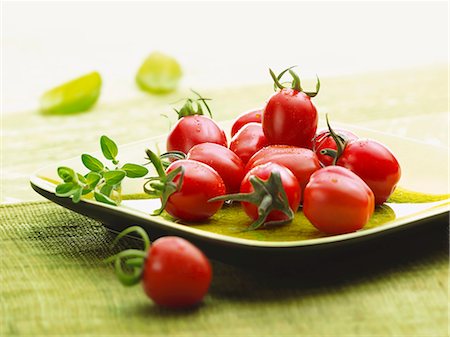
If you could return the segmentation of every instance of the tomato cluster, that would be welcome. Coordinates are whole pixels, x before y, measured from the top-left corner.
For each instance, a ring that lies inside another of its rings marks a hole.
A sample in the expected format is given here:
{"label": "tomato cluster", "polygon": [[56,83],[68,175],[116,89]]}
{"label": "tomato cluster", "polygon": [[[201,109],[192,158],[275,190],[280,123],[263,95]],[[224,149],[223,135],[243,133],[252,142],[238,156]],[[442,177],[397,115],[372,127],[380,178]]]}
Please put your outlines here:
{"label": "tomato cluster", "polygon": [[[314,92],[304,91],[298,76],[291,67],[276,75],[270,70],[276,92],[270,97],[263,108],[245,112],[236,119],[231,130],[231,138],[229,144],[224,131],[212,119],[203,114],[203,109],[210,111],[205,98],[188,99],[178,112],[179,119],[167,138],[167,152],[160,157],[147,149],[147,155],[157,169],[158,176],[149,179],[144,188],[146,192],[161,198],[162,207],[153,214],[159,214],[165,209],[171,216],[188,222],[206,220],[217,212],[226,200],[240,201],[244,210],[253,221],[249,226],[248,231],[264,226],[286,224],[292,220],[299,207],[312,224],[319,230],[328,234],[338,234],[352,232],[362,228],[373,214],[375,206],[384,203],[393,192],[401,174],[399,163],[389,149],[377,141],[360,138],[348,130],[332,129],[327,119],[328,129],[317,131],[318,113],[312,100],[320,90],[319,78]],[[291,82],[282,81],[282,77],[288,73],[292,78]]]}

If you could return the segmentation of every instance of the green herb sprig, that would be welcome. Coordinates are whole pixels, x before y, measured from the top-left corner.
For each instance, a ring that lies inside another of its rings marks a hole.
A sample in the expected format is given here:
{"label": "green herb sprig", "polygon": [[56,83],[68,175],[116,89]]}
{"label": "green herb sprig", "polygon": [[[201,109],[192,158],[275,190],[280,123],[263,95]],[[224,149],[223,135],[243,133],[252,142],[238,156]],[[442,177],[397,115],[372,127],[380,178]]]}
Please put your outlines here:
{"label": "green herb sprig", "polygon": [[57,171],[59,176],[64,182],[56,186],[56,195],[62,197],[71,197],[74,203],[79,202],[82,196],[92,192],[96,201],[112,205],[116,205],[119,203],[112,196],[113,191],[120,191],[122,181],[125,177],[132,178],[138,178],[143,177],[148,173],[148,169],[141,165],[131,163],[127,163],[119,167],[118,152],[118,148],[114,141],[104,135],[100,139],[100,146],[104,157],[114,165],[112,169],[103,164],[100,160],[88,154],[81,154],[81,160],[83,165],[91,171],[84,175],[77,173],[72,169],[68,167],[58,167]]}

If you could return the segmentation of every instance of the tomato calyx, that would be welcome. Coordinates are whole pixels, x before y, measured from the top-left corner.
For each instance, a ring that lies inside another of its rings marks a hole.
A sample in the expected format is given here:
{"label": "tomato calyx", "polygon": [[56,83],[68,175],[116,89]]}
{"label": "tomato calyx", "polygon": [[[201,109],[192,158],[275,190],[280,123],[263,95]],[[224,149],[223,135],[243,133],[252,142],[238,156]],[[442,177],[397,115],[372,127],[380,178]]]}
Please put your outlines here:
{"label": "tomato calyx", "polygon": [[[149,149],[146,149],[147,159],[152,163],[155,168],[157,172],[158,176],[148,178],[143,187],[145,193],[153,197],[161,199],[161,207],[153,212],[152,215],[160,215],[166,207],[169,197],[174,193],[180,190],[183,183],[184,175],[184,167],[181,166],[175,169],[168,174],[166,174],[163,163],[159,157],[153,152]],[[174,179],[179,175],[181,176],[176,184],[174,181]]]}
{"label": "tomato calyx", "polygon": [[[294,211],[290,208],[287,196],[282,184],[281,177],[279,172],[273,171],[266,182],[265,181],[256,176],[251,176],[249,180],[254,190],[252,193],[239,193],[220,196],[210,199],[209,202],[218,201],[222,200],[227,201],[231,200],[251,203],[258,206],[258,218],[244,231],[249,231],[257,229],[262,226],[281,225],[289,223],[294,219]],[[268,215],[275,210],[280,211],[286,215],[287,219],[266,222]]]}
{"label": "tomato calyx", "polygon": [[329,121],[328,114],[326,114],[326,120],[327,126],[329,130],[330,136],[332,137],[336,144],[337,150],[331,149],[324,149],[319,152],[323,155],[326,155],[332,157],[333,159],[332,165],[336,165],[337,162],[340,157],[344,151],[347,145],[348,141],[344,135],[336,133],[331,126]]}
{"label": "tomato calyx", "polygon": [[150,240],[144,229],[138,226],[131,226],[120,233],[114,240],[112,245],[115,246],[121,238],[133,232],[135,232],[140,235],[144,243],[144,247],[143,250],[133,249],[128,249],[120,252],[104,260],[105,263],[109,263],[114,262],[115,271],[118,278],[121,283],[126,286],[132,286],[139,283],[142,277],[144,267],[144,263],[147,256],[147,253],[150,247]]}
{"label": "tomato calyx", "polygon": [[[276,91],[278,87],[281,90],[288,88],[292,89],[299,92],[302,92],[309,97],[315,97],[318,93],[320,89],[320,78],[316,75],[317,80],[316,85],[316,91],[310,92],[304,91],[301,85],[301,81],[299,75],[292,70],[295,66],[291,66],[281,72],[278,76],[269,68],[269,72],[274,82],[274,90]],[[288,71],[292,78],[293,81],[281,82],[282,76]],[[285,87],[285,84],[290,85]]]}
{"label": "tomato calyx", "polygon": [[174,108],[174,110],[178,115],[178,119],[181,119],[182,117],[196,115],[204,115],[204,109],[205,107],[210,117],[212,118],[212,113],[206,101],[212,100],[210,98],[206,98],[202,97],[199,93],[191,89],[191,91],[199,98],[187,98],[183,106],[179,110]]}

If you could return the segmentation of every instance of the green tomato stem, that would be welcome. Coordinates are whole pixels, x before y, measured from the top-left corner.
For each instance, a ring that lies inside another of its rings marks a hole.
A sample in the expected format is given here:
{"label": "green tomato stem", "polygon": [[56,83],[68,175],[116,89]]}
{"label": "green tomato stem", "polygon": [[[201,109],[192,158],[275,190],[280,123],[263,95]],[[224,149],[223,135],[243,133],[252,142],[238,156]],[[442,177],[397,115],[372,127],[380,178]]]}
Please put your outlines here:
{"label": "green tomato stem", "polygon": [[[336,133],[332,128],[329,121],[328,114],[326,114],[326,121],[330,134],[335,142],[337,147],[337,151],[333,151],[334,150],[329,149],[325,149],[323,153],[323,154],[331,156],[333,159],[332,165],[336,165],[338,160],[346,148],[347,142],[344,138]],[[325,153],[325,150],[331,150],[331,151],[326,151]]]}
{"label": "green tomato stem", "polygon": [[[160,215],[165,208],[169,198],[172,194],[180,190],[183,183],[184,177],[184,167],[180,166],[172,171],[166,175],[163,164],[161,160],[155,153],[148,149],[146,151],[148,158],[153,164],[158,174],[158,177],[151,177],[146,180],[148,180],[144,185],[144,192],[154,197],[159,197],[161,200],[161,207],[153,212],[152,215]],[[179,174],[181,176],[176,184],[174,180]]]}
{"label": "green tomato stem", "polygon": [[144,242],[144,249],[146,252],[149,248],[151,243],[149,238],[146,232],[142,227],[136,226],[132,226],[127,228],[123,231],[114,239],[113,244],[114,245],[116,245],[119,241],[121,239],[125,236],[133,232],[135,232],[140,235],[142,239]]}
{"label": "green tomato stem", "polygon": [[[104,262],[109,263],[114,262],[115,271],[118,278],[121,283],[126,286],[131,286],[139,283],[142,276],[145,261],[151,244],[148,236],[144,229],[138,226],[131,226],[122,231],[114,240],[112,244],[113,246],[119,242],[123,237],[133,232],[139,234],[144,242],[144,246],[143,250],[129,249],[123,251],[104,260]],[[123,268],[123,265],[126,265],[130,271],[126,272]]]}
{"label": "green tomato stem", "polygon": [[[292,89],[299,92],[302,92],[311,98],[316,96],[320,89],[320,78],[316,75],[317,80],[316,85],[316,92],[308,92],[304,91],[301,85],[300,77],[292,69],[297,66],[292,66],[282,71],[277,77],[274,72],[269,68],[269,72],[274,82],[274,90],[280,89],[281,90],[287,88],[286,83]],[[281,82],[282,76],[288,71],[292,78],[292,81],[288,82]]]}
{"label": "green tomato stem", "polygon": [[163,166],[159,157],[154,152],[149,149],[146,149],[145,151],[148,157],[148,158],[152,163],[156,170],[159,177],[162,178],[166,177],[166,174]]}
{"label": "green tomato stem", "polygon": [[205,102],[211,100],[210,98],[206,98],[202,97],[199,93],[191,89],[191,90],[198,98],[192,99],[194,98],[187,98],[184,103],[182,107],[178,110],[179,109],[174,109],[178,115],[178,119],[181,119],[182,117],[196,115],[204,115],[202,106],[204,106],[208,112],[211,118],[213,117],[209,105]]}
{"label": "green tomato stem", "polygon": [[[254,191],[250,193],[239,193],[220,196],[210,199],[209,202],[228,200],[242,201],[254,204],[258,207],[258,218],[244,231],[249,231],[257,229],[262,226],[279,225],[286,224],[292,221],[294,217],[294,211],[290,208],[287,196],[282,184],[280,173],[275,171],[271,173],[269,178],[266,182],[255,176],[251,176],[249,179]],[[278,210],[287,215],[286,219],[275,221],[266,221],[267,217],[274,210]]]}

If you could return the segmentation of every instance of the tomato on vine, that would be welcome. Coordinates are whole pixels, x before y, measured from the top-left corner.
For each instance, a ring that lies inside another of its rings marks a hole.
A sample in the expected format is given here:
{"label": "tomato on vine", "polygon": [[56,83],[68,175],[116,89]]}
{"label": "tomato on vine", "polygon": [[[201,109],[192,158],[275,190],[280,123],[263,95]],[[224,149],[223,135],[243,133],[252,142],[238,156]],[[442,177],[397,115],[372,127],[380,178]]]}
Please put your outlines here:
{"label": "tomato on vine", "polygon": [[[306,92],[302,88],[299,76],[293,71],[292,67],[283,71],[277,77],[270,68],[270,73],[275,83],[274,87],[281,89],[271,96],[264,109],[262,123],[265,136],[270,144],[279,144],[290,145],[299,147],[312,148],[312,140],[316,132],[318,121],[318,116],[317,111],[314,105],[311,101],[311,98],[316,96],[320,89],[320,81],[317,77],[316,92]],[[285,82],[281,83],[281,78],[288,71],[293,79],[289,87],[284,86]]]}
{"label": "tomato on vine", "polygon": [[227,147],[227,139],[223,130],[212,119],[204,116],[203,105],[212,117],[211,111],[206,102],[209,98],[204,98],[197,93],[193,92],[199,97],[195,99],[188,98],[180,110],[175,110],[180,118],[168,135],[166,145],[167,151],[180,151],[186,154],[194,145],[207,142],[214,143]]}
{"label": "tomato on vine", "polygon": [[331,134],[337,146],[337,150],[327,149],[321,150],[321,153],[333,157],[333,164],[345,167],[359,176],[370,188],[373,192],[375,197],[375,204],[380,205],[385,202],[394,191],[401,176],[401,168],[396,158],[388,148],[382,144],[374,140],[368,139],[359,139],[347,141],[339,137],[330,126],[327,115],[327,123]]}
{"label": "tomato on vine", "polygon": [[[160,306],[176,309],[190,307],[198,304],[205,296],[209,288],[212,277],[212,268],[206,256],[196,247],[188,241],[180,237],[168,236],[157,239],[151,245],[148,235],[142,227],[132,226],[121,232],[114,241],[115,244],[126,235],[135,232],[141,236],[144,242],[144,250],[131,249],[125,250],[107,259],[106,262],[114,262],[115,270],[119,281],[126,286],[131,286],[141,282],[146,295]],[[124,270],[123,265],[127,267],[128,272]]]}
{"label": "tomato on vine", "polygon": [[[314,138],[313,144],[313,148],[319,160],[324,166],[328,166],[332,165],[334,158],[321,152],[323,150],[329,149],[337,151],[337,145],[328,129],[323,129],[318,132]],[[341,129],[334,129],[337,136],[343,140],[341,141],[349,142],[358,139],[358,136],[347,130]]]}
{"label": "tomato on vine", "polygon": [[172,216],[179,219],[187,221],[203,221],[215,214],[223,205],[223,201],[207,202],[211,198],[226,194],[226,189],[225,184],[219,174],[211,167],[201,162],[192,160],[179,160],[171,163],[165,171],[159,157],[149,149],[146,150],[148,158],[154,165],[159,176],[148,179],[144,186],[144,191],[149,195],[161,198],[161,207],[152,214],[159,215],[164,210]]}
{"label": "tomato on vine", "polygon": [[297,180],[290,170],[284,167],[274,163],[267,163],[253,168],[247,173],[242,182],[240,189],[240,193],[221,196],[213,198],[209,201],[213,202],[219,200],[231,200],[240,201],[244,210],[250,218],[255,220],[246,230],[253,230],[263,226],[280,225],[289,223],[293,220],[295,212],[299,207],[301,196],[301,191]]}

